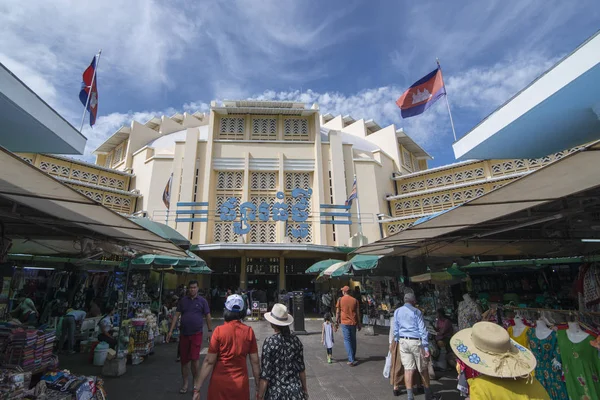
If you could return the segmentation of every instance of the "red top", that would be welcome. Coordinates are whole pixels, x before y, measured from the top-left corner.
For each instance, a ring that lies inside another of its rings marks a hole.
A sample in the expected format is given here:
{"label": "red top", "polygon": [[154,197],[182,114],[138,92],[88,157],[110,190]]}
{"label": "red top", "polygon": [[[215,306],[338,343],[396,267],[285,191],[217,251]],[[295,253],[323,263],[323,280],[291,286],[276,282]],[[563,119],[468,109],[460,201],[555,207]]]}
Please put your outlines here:
{"label": "red top", "polygon": [[250,396],[249,383],[249,373],[247,365],[247,355],[258,353],[256,338],[253,329],[239,321],[231,321],[217,327],[211,338],[208,353],[217,354],[217,361],[213,370],[208,392],[208,400],[225,400],[230,399],[249,400]]}
{"label": "red top", "polygon": [[340,320],[341,324],[346,325],[359,325],[359,316],[357,311],[359,304],[357,300],[353,297],[349,295],[345,295],[339,299],[336,307],[341,316]]}

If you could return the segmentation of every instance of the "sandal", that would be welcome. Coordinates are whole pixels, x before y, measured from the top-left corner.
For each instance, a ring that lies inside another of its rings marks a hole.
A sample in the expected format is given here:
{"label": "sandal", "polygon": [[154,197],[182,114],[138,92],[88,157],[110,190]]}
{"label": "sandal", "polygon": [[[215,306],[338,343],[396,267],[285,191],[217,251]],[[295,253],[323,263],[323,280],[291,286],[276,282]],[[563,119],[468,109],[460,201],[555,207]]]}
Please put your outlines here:
{"label": "sandal", "polygon": [[188,390],[186,386],[185,389],[183,386],[179,391],[180,394],[186,394]]}
{"label": "sandal", "polygon": [[193,396],[192,400],[194,400],[198,399],[199,400],[200,396],[200,389],[198,388],[193,388]]}

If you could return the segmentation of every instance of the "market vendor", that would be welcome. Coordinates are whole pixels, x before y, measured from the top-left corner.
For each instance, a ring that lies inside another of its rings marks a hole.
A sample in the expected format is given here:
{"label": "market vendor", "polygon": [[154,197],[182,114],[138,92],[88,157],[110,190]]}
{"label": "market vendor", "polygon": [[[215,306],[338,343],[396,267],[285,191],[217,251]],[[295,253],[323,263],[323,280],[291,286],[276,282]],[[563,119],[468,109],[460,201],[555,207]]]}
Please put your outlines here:
{"label": "market vendor", "polygon": [[59,349],[63,351],[65,340],[68,344],[68,354],[74,354],[75,336],[76,331],[76,327],[82,323],[86,316],[86,311],[81,310],[68,309],[66,315],[62,319],[60,345]]}
{"label": "market vendor", "polygon": [[117,346],[117,340],[112,336],[113,332],[113,324],[112,317],[114,314],[114,308],[111,306],[107,306],[105,310],[105,314],[98,324],[100,331],[98,338],[99,341],[108,343],[113,350]]}
{"label": "market vendor", "polygon": [[11,313],[14,317],[19,319],[22,323],[30,325],[36,325],[39,314],[32,299],[24,292],[20,292],[17,297],[19,304]]}
{"label": "market vendor", "polygon": [[451,320],[447,318],[444,309],[440,308],[437,310],[436,329],[436,341],[438,342],[438,346],[447,350],[449,349],[450,340],[454,333],[452,324]]}

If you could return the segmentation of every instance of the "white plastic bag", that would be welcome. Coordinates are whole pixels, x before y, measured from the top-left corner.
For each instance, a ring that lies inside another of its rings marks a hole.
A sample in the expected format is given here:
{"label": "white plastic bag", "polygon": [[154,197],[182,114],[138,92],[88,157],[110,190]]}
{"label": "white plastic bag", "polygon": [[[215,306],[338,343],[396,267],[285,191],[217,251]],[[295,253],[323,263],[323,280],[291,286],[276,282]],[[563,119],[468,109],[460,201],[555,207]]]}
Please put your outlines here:
{"label": "white plastic bag", "polygon": [[386,356],[385,365],[383,370],[383,374],[384,378],[389,379],[391,370],[391,354],[388,350],[388,355]]}

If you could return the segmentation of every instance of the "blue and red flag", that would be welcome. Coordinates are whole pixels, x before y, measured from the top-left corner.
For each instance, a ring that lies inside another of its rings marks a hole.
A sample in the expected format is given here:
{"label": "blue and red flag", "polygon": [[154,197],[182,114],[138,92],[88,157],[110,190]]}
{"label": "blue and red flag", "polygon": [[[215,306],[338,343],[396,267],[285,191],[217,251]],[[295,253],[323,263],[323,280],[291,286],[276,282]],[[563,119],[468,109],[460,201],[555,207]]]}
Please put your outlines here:
{"label": "blue and red flag", "polygon": [[406,118],[418,115],[425,111],[440,98],[446,94],[445,86],[443,80],[441,69],[438,68],[427,75],[410,86],[410,88],[404,92],[396,102],[401,111],[402,118]]}
{"label": "blue and red flag", "polygon": [[89,113],[90,117],[90,126],[94,126],[97,114],[98,106],[97,78],[96,69],[97,55],[96,57],[95,55],[90,65],[84,72],[82,76],[82,87],[79,96],[80,100]]}
{"label": "blue and red flag", "polygon": [[346,206],[351,206],[353,201],[353,200],[357,199],[357,183],[355,178],[354,183],[351,192],[348,198],[345,203]]}

